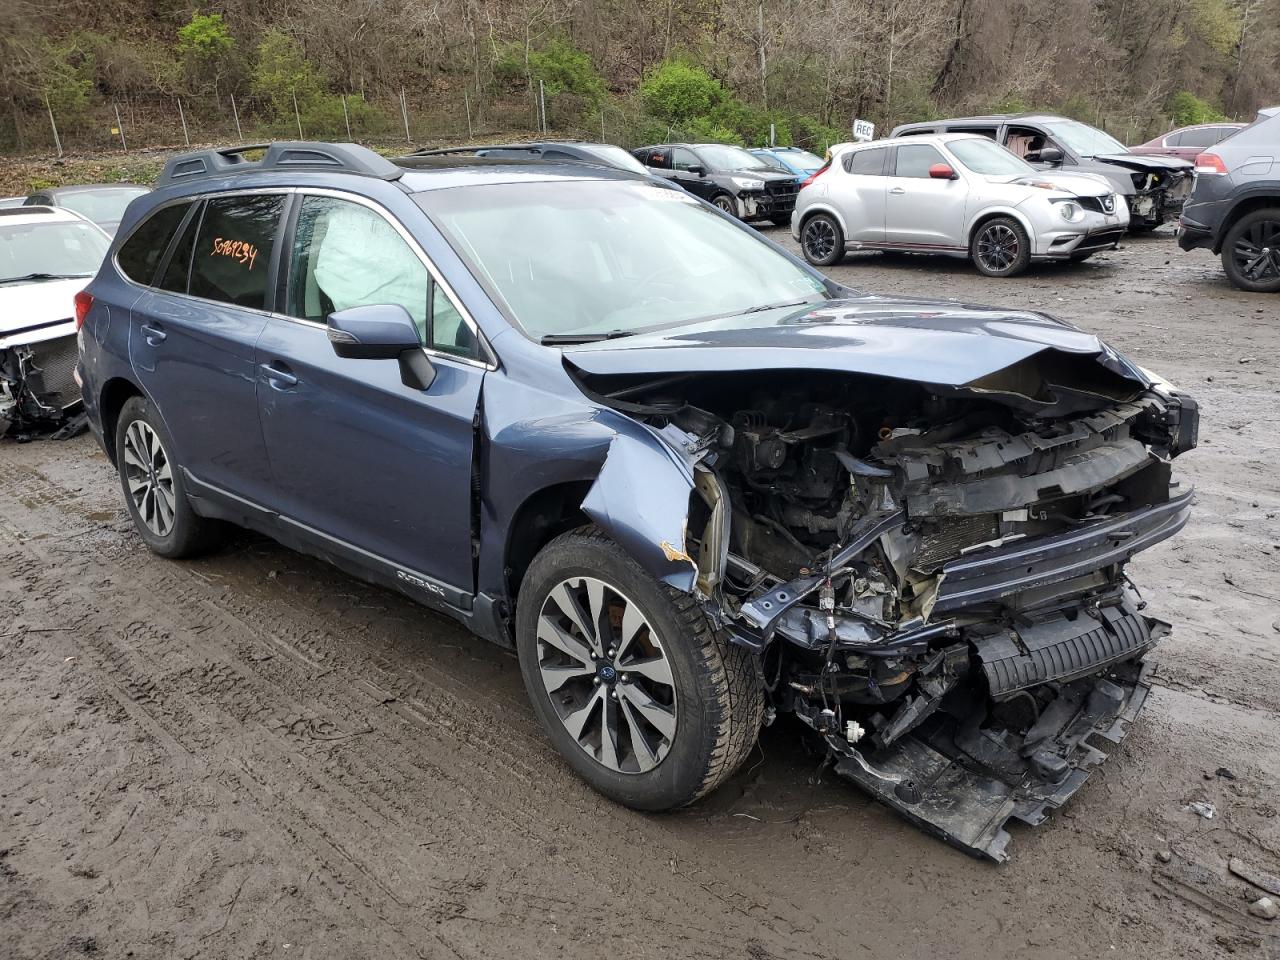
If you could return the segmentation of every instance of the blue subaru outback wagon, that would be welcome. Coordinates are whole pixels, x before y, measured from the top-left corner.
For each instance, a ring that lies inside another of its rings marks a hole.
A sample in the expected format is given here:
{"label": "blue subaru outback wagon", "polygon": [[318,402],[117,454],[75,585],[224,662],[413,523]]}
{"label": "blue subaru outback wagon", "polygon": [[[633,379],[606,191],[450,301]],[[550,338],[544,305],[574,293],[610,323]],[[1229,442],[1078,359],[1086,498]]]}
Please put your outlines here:
{"label": "blue subaru outback wagon", "polygon": [[828,747],[841,773],[918,824],[973,853],[1004,860],[1010,818],[1036,824],[1077,790],[1102,756],[1088,738],[1121,739],[1150,689],[1148,652],[1168,627],[1145,612],[1124,572],[1132,555],[1174,534],[1187,520],[1192,495],[1173,478],[1172,458],[1197,444],[1195,402],[1088,334],[1043,314],[934,300],[868,296],[835,284],[752,230],[677,188],[605,166],[457,157],[386,159],[355,145],[281,143],[258,150],[207,151],[170,160],[154,192],[132,203],[101,272],[77,299],[83,396],[93,429],[114,465],[139,536],[158,555],[179,559],[214,547],[228,523],[250,528],[404,593],[516,651],[530,699],[556,748],[595,789],[640,810],[692,803],[730,776],[776,713],[792,712]]}

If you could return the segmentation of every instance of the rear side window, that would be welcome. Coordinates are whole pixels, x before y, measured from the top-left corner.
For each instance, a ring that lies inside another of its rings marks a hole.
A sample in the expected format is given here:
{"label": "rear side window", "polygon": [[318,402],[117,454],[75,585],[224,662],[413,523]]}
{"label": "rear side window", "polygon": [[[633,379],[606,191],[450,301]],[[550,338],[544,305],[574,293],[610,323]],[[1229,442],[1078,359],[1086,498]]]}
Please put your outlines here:
{"label": "rear side window", "polygon": [[270,262],[280,216],[285,200],[284,196],[237,196],[210,199],[207,203],[195,243],[189,291],[194,296],[258,310],[265,309],[270,276]]}
{"label": "rear side window", "polygon": [[852,174],[879,176],[883,174],[884,160],[887,148],[879,147],[855,151],[845,156],[842,162],[846,171]]}
{"label": "rear side window", "polygon": [[117,259],[121,270],[127,278],[139,284],[152,285],[161,259],[172,238],[192,204],[181,203],[167,206],[155,212],[138,227],[134,231],[118,252]]}
{"label": "rear side window", "polygon": [[182,233],[175,243],[160,278],[158,285],[163,290],[185,294],[188,290],[190,269],[194,249],[195,237],[201,222],[202,216],[199,202],[197,208],[182,229]]}

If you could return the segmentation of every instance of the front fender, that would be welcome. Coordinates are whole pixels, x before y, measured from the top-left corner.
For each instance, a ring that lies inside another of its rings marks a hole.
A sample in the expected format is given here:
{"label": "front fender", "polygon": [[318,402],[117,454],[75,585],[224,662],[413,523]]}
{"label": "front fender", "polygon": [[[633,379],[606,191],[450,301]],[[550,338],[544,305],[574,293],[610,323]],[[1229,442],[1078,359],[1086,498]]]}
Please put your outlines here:
{"label": "front fender", "polygon": [[684,458],[654,432],[637,423],[634,430],[618,433],[612,440],[603,465],[581,505],[584,512],[638,562],[652,576],[683,592],[693,592],[698,568],[686,544],[690,498],[694,488],[693,458]]}

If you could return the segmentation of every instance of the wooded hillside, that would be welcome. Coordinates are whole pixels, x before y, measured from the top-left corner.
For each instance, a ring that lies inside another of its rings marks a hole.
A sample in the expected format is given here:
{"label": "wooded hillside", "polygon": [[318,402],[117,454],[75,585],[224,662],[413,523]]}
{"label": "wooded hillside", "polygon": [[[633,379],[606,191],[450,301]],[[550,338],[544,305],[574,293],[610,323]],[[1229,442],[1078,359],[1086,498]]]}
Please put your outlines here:
{"label": "wooded hillside", "polygon": [[816,147],[847,138],[852,118],[872,119],[879,127],[946,114],[1047,108],[1095,123],[1132,144],[1173,125],[1226,116],[1248,119],[1258,106],[1280,101],[1280,0],[620,0],[230,0],[196,7],[188,0],[0,0],[0,150],[13,153],[52,150],[51,113],[64,147],[120,146],[116,115],[135,146],[232,139],[269,136],[345,137],[348,124],[357,140],[406,139],[406,118],[415,144],[538,130],[538,81],[546,92],[548,129],[631,144],[671,136],[763,143],[773,123],[778,141]]}

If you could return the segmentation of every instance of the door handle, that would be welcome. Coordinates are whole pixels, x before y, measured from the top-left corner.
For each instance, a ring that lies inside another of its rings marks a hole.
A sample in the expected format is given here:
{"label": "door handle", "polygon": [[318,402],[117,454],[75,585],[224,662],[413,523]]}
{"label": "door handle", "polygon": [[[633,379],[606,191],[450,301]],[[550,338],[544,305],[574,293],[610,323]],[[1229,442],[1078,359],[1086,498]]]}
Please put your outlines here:
{"label": "door handle", "polygon": [[166,339],[167,335],[162,328],[145,323],[140,325],[140,330],[149,345],[153,346],[157,345]]}
{"label": "door handle", "polygon": [[260,364],[260,369],[272,387],[279,390],[295,386],[299,383],[298,378],[286,369],[282,369],[270,363]]}
{"label": "door handle", "polygon": [[896,195],[901,195],[906,193],[905,189],[901,187],[892,187],[889,192]]}

